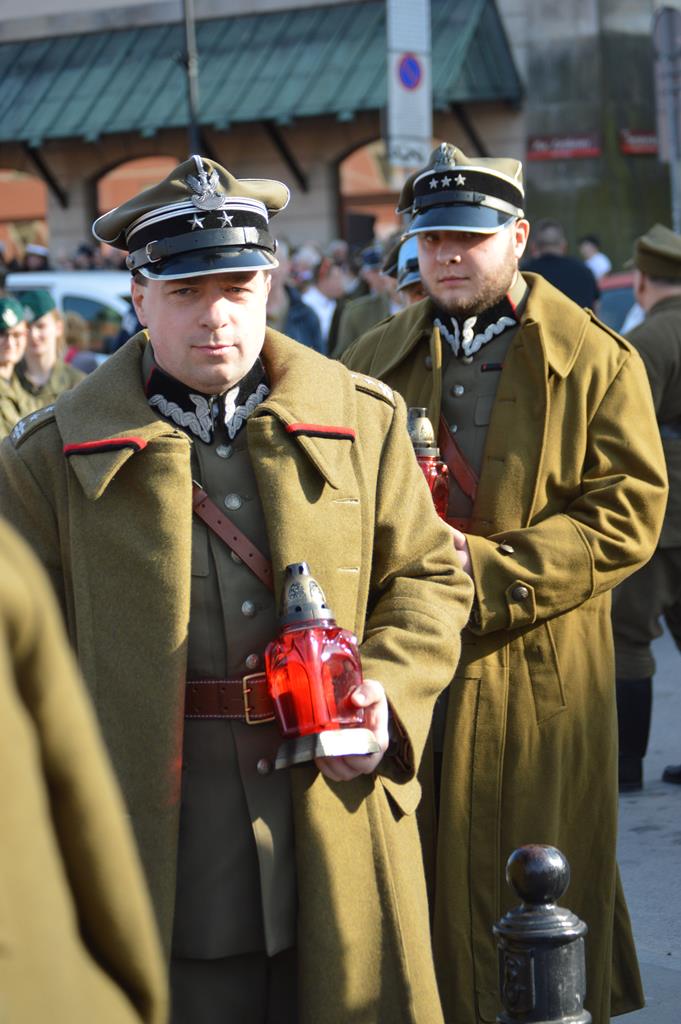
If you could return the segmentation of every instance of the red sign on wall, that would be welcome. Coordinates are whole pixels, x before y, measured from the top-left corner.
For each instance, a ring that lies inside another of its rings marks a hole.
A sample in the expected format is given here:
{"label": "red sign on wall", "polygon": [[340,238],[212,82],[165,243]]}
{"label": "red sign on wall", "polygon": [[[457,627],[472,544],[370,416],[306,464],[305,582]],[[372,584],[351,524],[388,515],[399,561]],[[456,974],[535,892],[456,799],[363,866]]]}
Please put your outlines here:
{"label": "red sign on wall", "polygon": [[621,152],[626,154],[641,155],[656,155],[658,151],[658,141],[656,131],[637,131],[625,128],[619,130],[619,147]]}
{"label": "red sign on wall", "polygon": [[531,161],[587,158],[601,156],[601,150],[600,137],[595,133],[576,133],[571,135],[535,136],[530,136],[528,142],[527,159]]}

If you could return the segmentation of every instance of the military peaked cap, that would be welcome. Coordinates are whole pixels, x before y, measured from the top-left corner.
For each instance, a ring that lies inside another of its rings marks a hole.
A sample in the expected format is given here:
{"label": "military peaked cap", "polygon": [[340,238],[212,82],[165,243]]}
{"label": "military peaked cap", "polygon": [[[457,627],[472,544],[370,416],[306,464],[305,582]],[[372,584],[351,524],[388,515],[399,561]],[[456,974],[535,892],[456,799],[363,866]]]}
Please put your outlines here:
{"label": "military peaked cap", "polygon": [[412,215],[406,235],[431,230],[454,230],[485,234],[491,234],[506,226],[513,219],[523,217],[524,189],[521,163],[513,159],[469,158],[458,148],[448,143],[443,143],[431,153],[428,165],[410,176],[402,188],[397,213]]}
{"label": "military peaked cap", "polygon": [[641,272],[651,277],[681,280],[681,236],[670,229],[660,224],[655,224],[647,233],[639,238],[635,245],[634,263]]}
{"label": "military peaked cap", "polygon": [[421,279],[420,269],[418,259],[418,245],[416,236],[414,235],[405,239],[402,244],[398,256],[397,283],[397,292],[413,284],[419,283]]}
{"label": "military peaked cap", "polygon": [[278,265],[275,256],[276,244],[269,231],[269,219],[286,207],[290,192],[282,182],[265,179],[237,179],[223,167],[207,158],[196,155],[175,168],[164,180],[96,220],[92,232],[99,240],[129,252],[126,262],[131,271],[137,270],[150,279],[173,279],[214,273],[253,271]]}

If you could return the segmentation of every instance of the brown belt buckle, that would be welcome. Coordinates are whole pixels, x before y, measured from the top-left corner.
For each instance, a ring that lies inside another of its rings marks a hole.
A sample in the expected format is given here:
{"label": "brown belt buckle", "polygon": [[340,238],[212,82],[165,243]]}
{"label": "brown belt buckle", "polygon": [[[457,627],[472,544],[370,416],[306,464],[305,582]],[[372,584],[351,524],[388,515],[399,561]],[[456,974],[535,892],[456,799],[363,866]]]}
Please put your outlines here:
{"label": "brown belt buckle", "polygon": [[242,693],[244,709],[244,715],[246,724],[255,726],[256,725],[267,724],[275,719],[274,713],[266,717],[255,719],[251,717],[252,713],[249,706],[248,699],[248,695],[251,691],[251,687],[248,685],[249,681],[256,679],[261,679],[266,682],[266,677],[265,673],[261,672],[244,676],[242,680]]}

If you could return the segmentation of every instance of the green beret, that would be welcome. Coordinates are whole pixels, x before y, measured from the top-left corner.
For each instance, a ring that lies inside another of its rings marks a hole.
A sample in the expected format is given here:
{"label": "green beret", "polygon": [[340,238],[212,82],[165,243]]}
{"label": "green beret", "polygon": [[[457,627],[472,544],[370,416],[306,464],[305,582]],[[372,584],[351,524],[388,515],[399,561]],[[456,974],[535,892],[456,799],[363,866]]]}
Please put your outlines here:
{"label": "green beret", "polygon": [[265,179],[238,179],[216,162],[202,156],[193,156],[169,173],[163,181],[94,221],[93,233],[98,240],[129,252],[126,262],[130,270],[139,270],[144,276],[154,279],[170,279],[230,271],[243,272],[276,266],[276,244],[269,231],[269,219],[285,207],[289,199],[289,190],[282,182]]}
{"label": "green beret", "polygon": [[30,323],[35,322],[50,312],[56,309],[56,304],[50,292],[45,288],[17,293],[17,297],[24,307],[25,319]]}
{"label": "green beret", "polygon": [[635,244],[634,261],[636,267],[643,273],[651,277],[681,280],[681,236],[670,229],[660,224],[655,224],[649,231],[638,239]]}
{"label": "green beret", "polygon": [[15,327],[20,323],[26,320],[26,316],[23,306],[17,298],[10,296],[0,297],[0,330],[4,333]]}
{"label": "green beret", "polygon": [[408,178],[402,189],[397,212],[411,215],[412,219],[404,236],[424,231],[452,230],[486,234],[494,233],[507,225],[513,219],[523,216],[524,193],[522,167],[520,161],[508,158],[467,157],[463,151],[448,143],[443,143],[431,153],[428,164]]}

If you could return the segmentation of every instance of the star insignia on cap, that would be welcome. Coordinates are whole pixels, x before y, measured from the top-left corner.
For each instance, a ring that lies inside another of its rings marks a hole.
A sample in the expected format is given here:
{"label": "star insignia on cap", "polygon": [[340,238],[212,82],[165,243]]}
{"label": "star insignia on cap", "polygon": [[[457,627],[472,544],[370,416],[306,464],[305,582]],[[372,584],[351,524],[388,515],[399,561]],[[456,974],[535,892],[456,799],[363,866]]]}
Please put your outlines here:
{"label": "star insignia on cap", "polygon": [[430,179],[429,186],[432,190],[438,187],[438,180],[434,177]]}
{"label": "star insignia on cap", "polygon": [[229,215],[223,210],[220,215],[220,225],[223,227],[228,226],[232,227],[233,215]]}
{"label": "star insignia on cap", "polygon": [[449,176],[445,175],[441,180],[440,185],[441,183],[441,187],[445,188],[449,187],[451,183],[451,179]]}
{"label": "star insignia on cap", "polygon": [[198,228],[203,228],[204,224],[204,218],[201,218],[195,213],[191,222],[191,229],[194,230]]}
{"label": "star insignia on cap", "polygon": [[463,186],[465,183],[465,176],[464,176],[460,173],[456,176],[455,180],[455,184],[459,186]]}

